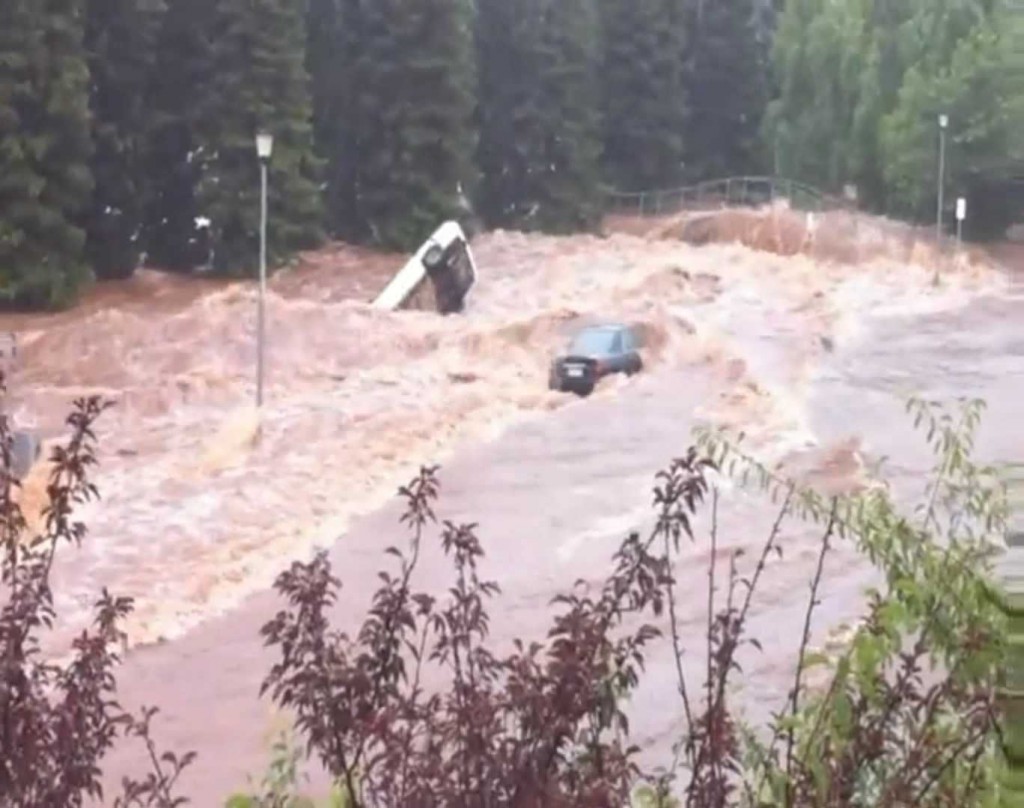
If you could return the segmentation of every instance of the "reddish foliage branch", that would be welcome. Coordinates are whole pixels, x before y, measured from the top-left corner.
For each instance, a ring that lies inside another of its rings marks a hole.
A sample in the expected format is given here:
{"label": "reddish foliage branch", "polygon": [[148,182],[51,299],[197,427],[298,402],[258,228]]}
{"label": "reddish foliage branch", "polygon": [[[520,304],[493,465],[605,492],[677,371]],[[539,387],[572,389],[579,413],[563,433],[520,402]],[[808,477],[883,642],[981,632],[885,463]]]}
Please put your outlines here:
{"label": "reddish foliage branch", "polygon": [[[402,493],[408,503],[404,521],[414,527],[410,554],[388,549],[399,561],[401,574],[379,573],[383,584],[374,597],[367,620],[354,639],[331,628],[327,616],[340,586],[324,553],[307,564],[297,563],[275,583],[288,604],[263,630],[264,641],[278,649],[279,660],[262,686],[282,706],[292,709],[310,749],[354,797],[356,805],[393,806],[428,803],[437,806],[621,806],[640,775],[622,702],[640,681],[647,647],[660,633],[649,623],[626,629],[629,618],[661,617],[671,592],[670,557],[651,551],[659,539],[678,549],[682,537],[692,538],[691,518],[709,490],[703,471],[712,465],[692,451],[659,476],[654,498],[659,517],[651,536],[629,535],[615,555],[613,573],[596,593],[580,583],[572,593],[555,598],[556,613],[545,642],[514,641],[511,653],[499,655],[488,647],[489,602],[500,590],[479,571],[484,554],[475,524],[441,524],[441,548],[451,561],[454,579],[443,602],[411,590],[410,583],[425,528],[436,522],[433,508],[438,492],[436,469],[425,469]],[[450,686],[427,696],[420,683],[424,665],[447,676]]]}
{"label": "reddish foliage branch", "polygon": [[[65,444],[53,448],[43,531],[31,536],[16,495],[20,485],[12,475],[14,437],[6,416],[0,416],[0,603],[0,804],[14,808],[74,808],[89,800],[102,799],[101,762],[120,735],[132,730],[143,737],[158,763],[149,733],[150,712],[140,725],[118,705],[115,675],[125,637],[120,627],[132,608],[132,601],[103,590],[94,607],[94,623],[73,640],[70,661],[61,665],[49,660],[41,651],[41,635],[57,621],[50,575],[55,556],[62,545],[80,546],[88,534],[84,525],[73,517],[77,507],[99,496],[90,478],[96,464],[94,423],[110,404],[94,397],[77,400],[66,422],[71,433]],[[148,805],[164,807],[181,804],[171,794],[178,772],[192,760],[190,755],[179,761],[171,755],[171,767],[157,768],[144,782],[125,781],[126,796],[117,805]]]}

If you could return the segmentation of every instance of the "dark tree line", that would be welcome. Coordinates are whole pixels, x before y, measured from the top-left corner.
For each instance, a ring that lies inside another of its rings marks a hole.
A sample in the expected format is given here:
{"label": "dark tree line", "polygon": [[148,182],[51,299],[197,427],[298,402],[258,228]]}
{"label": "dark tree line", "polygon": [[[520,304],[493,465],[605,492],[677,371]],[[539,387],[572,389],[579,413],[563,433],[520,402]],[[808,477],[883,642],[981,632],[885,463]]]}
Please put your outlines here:
{"label": "dark tree line", "polygon": [[603,189],[663,186],[753,167],[760,157],[755,134],[764,101],[762,0],[416,0],[0,0],[0,293],[10,305],[52,306],[70,303],[89,278],[127,278],[141,262],[176,271],[208,270],[234,276],[253,272],[258,244],[258,165],[252,138],[261,127],[276,135],[270,170],[270,255],[272,267],[332,236],[405,250],[416,245],[444,218],[465,215],[470,205],[487,225],[564,232],[592,228],[601,218]]}

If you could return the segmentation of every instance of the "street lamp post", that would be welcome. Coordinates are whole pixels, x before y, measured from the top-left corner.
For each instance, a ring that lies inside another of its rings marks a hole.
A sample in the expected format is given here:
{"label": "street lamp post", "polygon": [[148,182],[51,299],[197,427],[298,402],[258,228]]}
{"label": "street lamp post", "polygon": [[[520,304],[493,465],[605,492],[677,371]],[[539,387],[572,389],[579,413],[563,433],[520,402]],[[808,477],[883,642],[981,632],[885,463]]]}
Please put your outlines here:
{"label": "street lamp post", "polygon": [[940,114],[938,120],[940,137],[938,191],[936,233],[937,241],[941,239],[944,197],[945,152],[945,137],[948,124],[948,116],[945,114]]}
{"label": "street lamp post", "polygon": [[265,320],[265,303],[267,248],[268,166],[273,147],[273,136],[265,132],[261,132],[256,135],[257,154],[260,164],[261,192],[260,236],[260,253],[257,336],[257,380],[256,403],[258,408],[262,407],[263,399],[264,370]]}

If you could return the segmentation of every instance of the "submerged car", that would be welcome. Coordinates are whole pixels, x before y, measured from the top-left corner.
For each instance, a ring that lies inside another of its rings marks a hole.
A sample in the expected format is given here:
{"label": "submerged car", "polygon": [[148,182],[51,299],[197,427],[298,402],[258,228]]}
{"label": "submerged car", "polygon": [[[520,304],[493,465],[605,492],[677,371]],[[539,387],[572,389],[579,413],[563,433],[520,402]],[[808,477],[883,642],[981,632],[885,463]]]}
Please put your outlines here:
{"label": "submerged car", "polygon": [[639,351],[639,338],[632,327],[620,324],[610,324],[586,327],[576,334],[568,345],[565,354],[555,359],[549,372],[549,389],[573,392],[585,396],[590,394],[599,380],[608,375],[619,373],[633,375],[644,367]]}

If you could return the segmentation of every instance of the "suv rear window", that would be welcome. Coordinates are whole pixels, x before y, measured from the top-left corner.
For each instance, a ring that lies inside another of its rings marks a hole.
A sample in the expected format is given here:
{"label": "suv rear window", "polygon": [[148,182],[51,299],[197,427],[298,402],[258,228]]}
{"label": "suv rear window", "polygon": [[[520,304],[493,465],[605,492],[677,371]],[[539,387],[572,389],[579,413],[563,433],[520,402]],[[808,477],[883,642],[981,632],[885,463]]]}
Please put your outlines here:
{"label": "suv rear window", "polygon": [[571,353],[584,355],[603,354],[611,354],[620,350],[620,331],[611,329],[589,329],[581,332],[573,339],[569,347]]}

